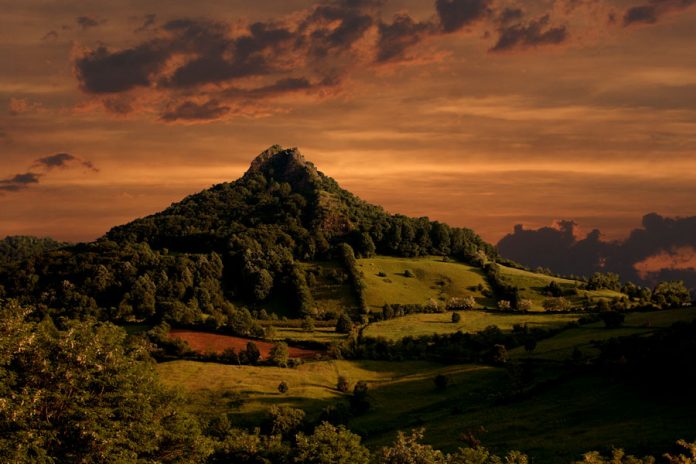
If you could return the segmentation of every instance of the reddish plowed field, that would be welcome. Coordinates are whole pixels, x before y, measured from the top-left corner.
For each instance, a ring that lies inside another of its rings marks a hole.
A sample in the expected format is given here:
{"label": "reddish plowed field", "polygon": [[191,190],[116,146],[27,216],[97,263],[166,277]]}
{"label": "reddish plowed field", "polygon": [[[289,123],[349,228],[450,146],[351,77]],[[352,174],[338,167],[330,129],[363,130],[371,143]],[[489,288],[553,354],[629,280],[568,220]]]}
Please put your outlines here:
{"label": "reddish plowed field", "polygon": [[[239,337],[187,330],[174,329],[170,331],[170,336],[174,338],[178,338],[186,341],[193,350],[200,353],[215,353],[219,354],[228,348],[232,348],[238,352],[246,348],[247,343],[251,341],[255,343],[264,359],[268,358],[273,343]],[[318,351],[289,347],[289,356],[292,358],[301,358],[305,359],[314,358]]]}

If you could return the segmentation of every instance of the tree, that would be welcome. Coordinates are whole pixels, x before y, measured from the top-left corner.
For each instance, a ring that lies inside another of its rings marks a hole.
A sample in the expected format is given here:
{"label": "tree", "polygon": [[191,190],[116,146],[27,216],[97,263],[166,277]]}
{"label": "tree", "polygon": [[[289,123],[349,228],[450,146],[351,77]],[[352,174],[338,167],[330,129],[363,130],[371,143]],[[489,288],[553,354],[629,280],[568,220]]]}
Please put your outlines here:
{"label": "tree", "polygon": [[31,322],[31,311],[20,307],[15,302],[0,302],[0,462],[20,463],[81,462],[202,462],[211,450],[196,420],[183,411],[180,397],[160,384],[144,343],[128,339],[125,331],[111,324],[75,321],[65,322],[64,330],[56,328],[50,320]]}
{"label": "tree", "polygon": [[361,437],[349,431],[343,426],[334,426],[327,422],[323,422],[314,429],[313,435],[307,435],[300,433],[296,436],[297,452],[294,462],[305,464],[368,464],[370,455],[369,450],[361,445]]}
{"label": "tree", "polygon": [[278,386],[277,388],[280,393],[283,394],[287,393],[287,392],[289,389],[287,382],[283,381],[281,381]]}
{"label": "tree", "polygon": [[283,342],[276,342],[272,347],[269,354],[269,358],[272,363],[280,367],[287,367],[288,362],[289,358],[289,351],[287,343]]}
{"label": "tree", "polygon": [[530,337],[524,341],[524,347],[526,352],[529,353],[533,352],[535,350],[537,346],[537,342],[534,338]]}
{"label": "tree", "polygon": [[527,299],[520,299],[517,304],[517,310],[525,312],[531,311],[532,307],[533,304],[531,300]]}
{"label": "tree", "polygon": [[461,320],[461,316],[459,313],[455,312],[453,312],[451,316],[451,322],[454,323],[459,323]]}
{"label": "tree", "polygon": [[315,329],[315,324],[314,319],[308,316],[303,319],[302,324],[302,329],[307,332],[313,332]]}
{"label": "tree", "polygon": [[600,314],[600,316],[604,323],[607,328],[619,328],[623,323],[625,319],[625,315],[619,312],[615,311],[607,311]]}
{"label": "tree", "polygon": [[344,312],[342,312],[337,321],[336,328],[336,332],[344,334],[349,334],[352,330],[353,326],[353,322],[349,316]]}
{"label": "tree", "polygon": [[278,406],[274,405],[269,409],[268,414],[267,427],[272,435],[290,436],[300,428],[304,422],[305,417],[305,413],[302,409],[297,409],[284,406]]}
{"label": "tree", "polygon": [[341,392],[346,393],[349,391],[350,387],[350,383],[348,379],[344,376],[338,376],[337,385],[337,389]]}
{"label": "tree", "polygon": [[261,354],[256,343],[249,341],[246,345],[245,356],[246,360],[249,364],[253,364],[257,363],[261,356]]}
{"label": "tree", "polygon": [[437,389],[442,390],[446,389],[450,382],[450,380],[449,376],[442,374],[438,374],[434,379],[434,383]]}
{"label": "tree", "polygon": [[424,435],[424,429],[412,430],[410,435],[399,432],[396,440],[391,447],[383,447],[377,460],[378,464],[446,464],[447,460],[445,455],[441,451],[433,449],[432,446],[420,443]]}
{"label": "tree", "polygon": [[510,310],[512,306],[510,301],[508,300],[499,300],[497,303],[498,309],[504,311],[508,311]]}
{"label": "tree", "polygon": [[495,344],[492,349],[490,355],[491,362],[495,364],[503,364],[507,362],[508,355],[507,350],[505,346],[501,344]]}
{"label": "tree", "polygon": [[665,308],[672,307],[679,307],[689,305],[691,302],[691,296],[683,281],[671,281],[667,282],[660,282],[655,288],[652,293],[653,302]]}
{"label": "tree", "polygon": [[352,397],[350,398],[350,402],[352,410],[357,413],[362,413],[367,411],[370,407],[370,402],[368,393],[369,389],[367,382],[363,381],[358,381],[354,388]]}

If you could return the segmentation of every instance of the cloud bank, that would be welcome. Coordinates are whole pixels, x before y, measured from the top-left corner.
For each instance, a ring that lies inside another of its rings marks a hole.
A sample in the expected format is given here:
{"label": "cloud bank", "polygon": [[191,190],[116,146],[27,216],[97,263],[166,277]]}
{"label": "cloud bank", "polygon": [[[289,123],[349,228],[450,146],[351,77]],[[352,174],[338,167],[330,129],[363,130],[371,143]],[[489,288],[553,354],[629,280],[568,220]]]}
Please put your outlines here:
{"label": "cloud bank", "polygon": [[696,289],[696,217],[670,218],[651,213],[644,216],[641,228],[634,229],[623,241],[602,241],[600,230],[593,230],[584,237],[577,237],[577,224],[572,221],[559,221],[555,227],[545,227],[534,230],[525,229],[520,225],[515,226],[514,232],[501,239],[497,246],[503,256],[530,267],[543,267],[564,275],[576,274],[588,276],[597,271],[618,273],[624,280],[651,285],[661,280],[674,279],[684,280],[692,289]]}

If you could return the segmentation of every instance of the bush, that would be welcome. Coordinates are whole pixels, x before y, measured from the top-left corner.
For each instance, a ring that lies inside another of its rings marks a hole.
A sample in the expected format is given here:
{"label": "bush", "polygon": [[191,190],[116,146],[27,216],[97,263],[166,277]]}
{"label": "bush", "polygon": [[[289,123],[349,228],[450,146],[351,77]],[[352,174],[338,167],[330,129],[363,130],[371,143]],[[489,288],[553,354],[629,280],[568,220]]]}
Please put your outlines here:
{"label": "bush", "polygon": [[289,389],[287,382],[283,381],[281,381],[278,386],[277,388],[280,393],[283,394],[287,393]]}
{"label": "bush", "polygon": [[623,323],[625,319],[625,315],[616,311],[608,311],[601,314],[600,316],[604,323],[607,328],[619,328]]}
{"label": "bush", "polygon": [[307,332],[314,332],[315,328],[315,323],[313,318],[309,317],[305,317],[302,322],[302,329]]}
{"label": "bush", "polygon": [[305,412],[302,410],[283,406],[281,407],[273,405],[269,410],[269,416],[267,422],[266,427],[272,435],[278,435],[289,436],[298,431],[304,422],[305,416]]}
{"label": "bush", "polygon": [[437,389],[444,390],[448,386],[450,382],[450,378],[446,375],[442,374],[438,374],[434,379],[434,383]]}
{"label": "bush", "polygon": [[410,278],[414,278],[415,276],[415,275],[411,270],[407,269],[403,272],[404,277]]}
{"label": "bush", "polygon": [[348,334],[351,333],[353,326],[353,322],[349,316],[345,313],[342,313],[339,317],[337,321],[336,328],[336,332],[344,334]]}
{"label": "bush", "polygon": [[271,349],[269,354],[269,358],[272,363],[280,367],[287,367],[288,363],[289,355],[288,345],[284,342],[276,342]]}
{"label": "bush", "polygon": [[360,381],[356,383],[354,388],[353,395],[350,401],[352,411],[356,413],[362,413],[367,411],[370,407],[370,403],[368,393],[369,388],[367,383],[364,381]]}
{"label": "bush", "polygon": [[337,389],[342,392],[347,393],[348,392],[350,388],[350,384],[348,379],[344,376],[339,376],[337,382]]}
{"label": "bush", "polygon": [[451,316],[451,319],[452,323],[459,323],[461,320],[461,316],[459,313],[453,312]]}

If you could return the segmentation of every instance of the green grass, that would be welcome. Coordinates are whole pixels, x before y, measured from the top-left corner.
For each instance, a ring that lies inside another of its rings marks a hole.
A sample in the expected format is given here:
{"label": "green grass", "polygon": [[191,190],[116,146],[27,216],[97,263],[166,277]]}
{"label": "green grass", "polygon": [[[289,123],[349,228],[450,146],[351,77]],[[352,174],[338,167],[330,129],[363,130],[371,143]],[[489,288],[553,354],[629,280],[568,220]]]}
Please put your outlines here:
{"label": "green grass", "polygon": [[[366,293],[368,305],[373,309],[381,309],[385,303],[396,304],[424,304],[433,299],[443,302],[452,297],[473,296],[479,306],[491,306],[493,301],[484,297],[477,288],[480,284],[485,290],[489,287],[480,269],[465,264],[454,262],[444,262],[441,257],[401,258],[380,256],[358,260],[358,267],[362,271],[364,280],[367,286]],[[404,272],[409,269],[415,277],[405,277]],[[382,272],[387,276],[379,276]]]}
{"label": "green grass", "polygon": [[[293,369],[273,367],[238,366],[180,360],[158,364],[157,368],[164,383],[170,386],[179,387],[189,394],[190,400],[187,404],[191,411],[204,417],[228,413],[244,424],[255,424],[262,418],[270,406],[275,404],[301,408],[315,416],[327,405],[332,404],[346,396],[335,388],[339,374],[347,377],[352,384],[361,380],[368,382],[371,390],[387,392],[390,385],[411,385],[414,381],[420,386],[403,405],[442,400],[438,395],[420,396],[426,391],[430,393],[434,390],[433,378],[441,372],[457,378],[467,372],[491,370],[482,366],[442,366],[420,361],[392,362],[380,361],[326,361],[307,363]],[[391,393],[375,393],[378,403],[389,409],[393,409]],[[288,383],[290,390],[285,394],[278,393],[277,386],[282,380]],[[400,405],[398,411],[403,411]]]}
{"label": "green grass", "polygon": [[[543,310],[543,301],[549,297],[544,294],[544,288],[554,281],[559,284],[562,289],[570,289],[575,288],[578,282],[572,280],[554,277],[500,265],[500,271],[503,278],[506,282],[519,288],[522,298],[531,300],[533,310]],[[590,298],[591,300],[619,298],[625,296],[621,293],[610,290],[600,290],[594,291],[582,290],[578,290],[578,295],[566,298],[575,304],[580,304],[586,298]]]}
{"label": "green grass", "polygon": [[313,270],[316,277],[316,282],[311,288],[311,292],[320,312],[331,311],[339,313],[345,309],[357,306],[351,287],[347,279],[343,282],[339,282],[332,278],[330,274],[334,271],[340,273],[345,273],[340,263],[332,261],[323,261],[314,263],[304,263],[302,265],[305,270]]}
{"label": "green grass", "polygon": [[691,321],[696,319],[696,308],[683,308],[663,311],[627,314],[626,319],[622,327],[613,329],[606,328],[602,322],[585,325],[564,331],[548,339],[540,341],[531,355],[527,354],[522,347],[512,350],[510,354],[513,358],[524,358],[529,357],[540,359],[560,361],[568,359],[576,347],[585,355],[594,355],[596,351],[592,344],[593,341],[603,341],[613,338],[653,333],[656,329],[668,327],[679,321]]}
{"label": "green grass", "polygon": [[275,336],[271,339],[276,340],[309,341],[324,342],[324,343],[329,342],[339,341],[345,338],[346,334],[337,333],[334,327],[317,327],[313,332],[308,332],[301,328],[291,327],[274,327],[275,331]]}
{"label": "green grass", "polygon": [[475,311],[459,311],[462,320],[458,323],[451,323],[451,312],[428,314],[415,314],[370,324],[364,332],[364,335],[374,337],[383,337],[394,340],[409,336],[414,336],[453,333],[458,331],[467,332],[475,332],[480,331],[491,325],[497,326],[502,330],[511,330],[514,324],[527,324],[531,328],[536,327],[545,328],[562,325],[578,319],[578,314],[508,314],[473,310]]}
{"label": "green grass", "polygon": [[[471,364],[446,366],[422,361],[391,362],[383,361],[324,361],[307,363],[293,369],[271,367],[235,366],[189,361],[177,361],[159,364],[157,368],[164,382],[188,392],[187,408],[205,418],[228,412],[236,425],[252,427],[260,422],[272,404],[303,408],[311,419],[315,419],[323,407],[345,401],[347,396],[334,388],[339,375],[346,376],[352,384],[360,380],[368,381],[372,406],[369,412],[351,419],[347,426],[364,437],[367,445],[376,448],[392,442],[397,431],[426,427],[425,441],[449,452],[462,445],[461,434],[470,430],[487,446],[499,452],[517,448],[528,453],[539,463],[567,463],[580,458],[580,453],[595,449],[607,452],[615,445],[637,454],[667,449],[679,438],[693,440],[696,435],[696,403],[672,392],[669,382],[678,382],[678,378],[666,379],[665,392],[656,392],[644,387],[638,377],[632,384],[610,376],[577,373],[565,378],[559,361],[567,360],[575,346],[590,353],[591,341],[637,334],[648,334],[679,321],[696,319],[696,308],[627,314],[624,327],[610,330],[598,323],[567,330],[547,340],[541,341],[532,355],[536,367],[535,382],[545,382],[523,397],[501,400],[501,393],[509,388],[510,378],[505,369]],[[472,311],[461,314],[480,317],[469,323],[487,325],[486,318],[507,315]],[[432,379],[439,374],[448,375],[452,382],[445,391],[435,389]],[[555,317],[571,315],[526,315],[551,324]],[[276,387],[283,380],[291,387],[286,394],[280,394]],[[510,352],[513,358],[529,357],[522,348]]]}

